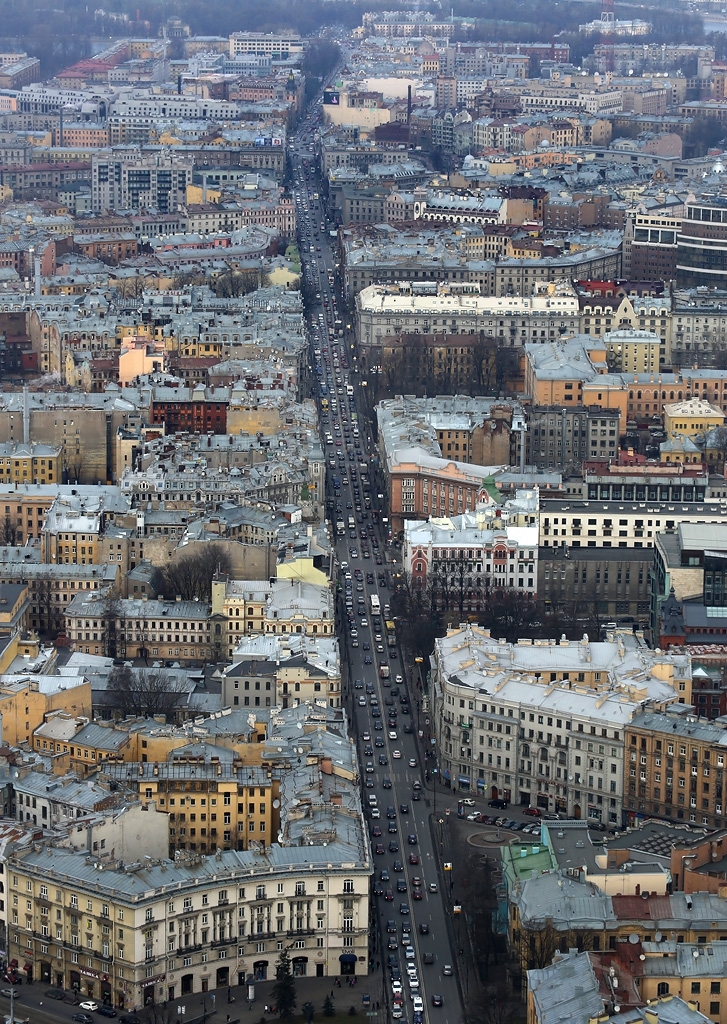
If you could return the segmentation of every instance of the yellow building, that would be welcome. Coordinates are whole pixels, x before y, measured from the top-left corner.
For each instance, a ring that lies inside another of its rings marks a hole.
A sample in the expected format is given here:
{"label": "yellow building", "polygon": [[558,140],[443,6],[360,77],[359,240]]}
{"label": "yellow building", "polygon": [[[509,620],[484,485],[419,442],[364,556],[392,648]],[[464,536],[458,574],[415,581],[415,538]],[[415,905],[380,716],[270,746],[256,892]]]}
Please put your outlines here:
{"label": "yellow building", "polygon": [[643,373],[658,372],[659,365],[661,341],[658,335],[645,330],[615,330],[603,335],[603,340],[606,350],[609,369],[614,372]]}
{"label": "yellow building", "polygon": [[41,532],[42,536],[43,562],[59,564],[97,564],[102,521],[101,512],[94,508],[87,510],[77,498],[63,496],[56,499],[47,514]]}
{"label": "yellow building", "polygon": [[63,470],[63,447],[31,442],[27,443],[6,442],[0,445],[0,482],[19,484],[54,484],[62,482]]}
{"label": "yellow building", "polygon": [[695,397],[679,402],[664,405],[664,429],[669,437],[675,437],[680,434],[692,439],[700,435],[704,435],[715,428],[724,426],[725,415],[720,408],[703,399]]}
{"label": "yellow building", "polygon": [[[3,743],[7,746],[17,746],[23,743],[31,745],[33,741],[33,734],[50,712],[67,708],[77,715],[91,716],[92,707],[91,684],[87,682],[71,688],[65,687],[51,693],[40,693],[38,680],[24,677],[16,683],[7,680],[0,688],[0,714],[3,726]],[[14,640],[9,651],[7,647],[2,653],[0,669],[14,648],[14,657],[23,653],[23,641]]]}

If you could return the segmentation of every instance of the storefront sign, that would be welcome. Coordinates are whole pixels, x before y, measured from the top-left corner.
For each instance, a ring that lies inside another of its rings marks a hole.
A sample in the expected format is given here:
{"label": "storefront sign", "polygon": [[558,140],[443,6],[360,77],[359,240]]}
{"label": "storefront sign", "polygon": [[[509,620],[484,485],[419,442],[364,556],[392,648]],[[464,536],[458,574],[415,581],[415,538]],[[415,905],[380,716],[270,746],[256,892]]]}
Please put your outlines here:
{"label": "storefront sign", "polygon": [[158,983],[163,982],[166,978],[166,974],[162,974],[162,975],[147,979],[145,979],[140,983],[143,988],[152,986]]}

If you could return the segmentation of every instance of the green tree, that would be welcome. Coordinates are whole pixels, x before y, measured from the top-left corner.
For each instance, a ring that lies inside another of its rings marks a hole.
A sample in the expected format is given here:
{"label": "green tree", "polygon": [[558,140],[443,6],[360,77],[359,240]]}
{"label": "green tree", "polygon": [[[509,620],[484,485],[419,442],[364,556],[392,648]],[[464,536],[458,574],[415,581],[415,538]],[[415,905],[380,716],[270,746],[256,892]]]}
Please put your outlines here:
{"label": "green tree", "polygon": [[288,948],[283,948],[276,963],[276,981],[272,991],[272,1000],[278,1011],[280,1017],[287,1020],[292,1018],[293,1012],[297,1005],[296,988],[292,973],[290,957]]}
{"label": "green tree", "polygon": [[326,1017],[332,1017],[335,1015],[335,1011],[333,1001],[330,995],[326,995],[323,1005],[323,1015]]}

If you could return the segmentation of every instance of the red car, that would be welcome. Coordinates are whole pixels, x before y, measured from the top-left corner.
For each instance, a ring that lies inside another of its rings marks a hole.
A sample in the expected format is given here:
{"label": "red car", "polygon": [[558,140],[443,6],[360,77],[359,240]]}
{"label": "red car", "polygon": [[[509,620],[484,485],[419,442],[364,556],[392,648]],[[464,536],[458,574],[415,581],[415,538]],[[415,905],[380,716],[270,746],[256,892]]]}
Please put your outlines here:
{"label": "red car", "polygon": [[414,853],[410,853],[409,857],[409,861],[410,865],[419,865],[419,858],[418,854]]}
{"label": "red car", "polygon": [[541,817],[542,813],[540,809],[536,807],[529,807],[524,810],[524,814],[535,817]]}

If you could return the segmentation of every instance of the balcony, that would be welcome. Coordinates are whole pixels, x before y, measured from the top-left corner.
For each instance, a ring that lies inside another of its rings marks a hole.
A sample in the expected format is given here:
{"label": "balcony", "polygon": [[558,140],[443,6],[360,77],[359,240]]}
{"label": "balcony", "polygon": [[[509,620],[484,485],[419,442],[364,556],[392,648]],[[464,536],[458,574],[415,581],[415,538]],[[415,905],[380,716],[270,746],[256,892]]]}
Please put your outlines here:
{"label": "balcony", "polygon": [[276,938],[278,933],[275,931],[265,931],[263,932],[251,932],[247,937],[247,941],[263,941],[263,940]]}
{"label": "balcony", "polygon": [[286,937],[293,938],[298,938],[307,936],[311,936],[316,934],[316,930],[311,928],[305,929],[298,929],[290,930],[286,931]]}

